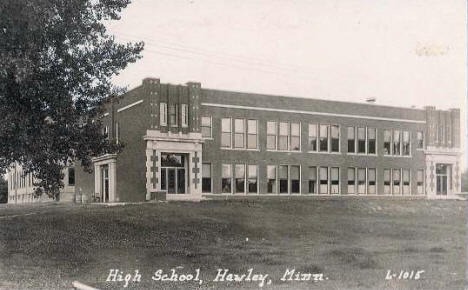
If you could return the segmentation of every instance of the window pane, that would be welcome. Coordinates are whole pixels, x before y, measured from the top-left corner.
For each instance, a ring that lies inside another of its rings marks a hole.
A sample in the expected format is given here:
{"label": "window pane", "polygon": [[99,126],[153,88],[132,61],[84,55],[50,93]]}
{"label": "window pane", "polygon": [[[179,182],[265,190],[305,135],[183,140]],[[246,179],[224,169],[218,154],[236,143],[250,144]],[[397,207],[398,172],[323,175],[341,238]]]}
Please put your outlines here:
{"label": "window pane", "polygon": [[231,147],[231,133],[222,133],[221,138],[221,146],[224,147],[229,147],[227,148]]}
{"label": "window pane", "polygon": [[251,134],[257,134],[257,121],[255,120],[248,120],[248,133]]}
{"label": "window pane", "polygon": [[204,126],[211,127],[211,117],[201,117],[201,125]]}
{"label": "window pane", "polygon": [[279,178],[282,179],[287,179],[288,177],[288,167],[284,165],[280,165],[279,168]]}
{"label": "window pane", "polygon": [[312,137],[317,137],[317,124],[309,124],[309,136]]}
{"label": "window pane", "polygon": [[231,119],[229,118],[223,118],[222,121],[222,132],[231,132]]}
{"label": "window pane", "polygon": [[286,136],[280,136],[279,139],[279,148],[277,149],[282,150],[288,150],[288,137]]}
{"label": "window pane", "polygon": [[300,137],[296,137],[292,136],[291,139],[291,150],[298,151],[300,150]]}
{"label": "window pane", "polygon": [[332,125],[331,128],[331,151],[334,152],[339,152],[339,127],[336,125]]}
{"label": "window pane", "polygon": [[317,178],[317,168],[315,167],[309,167],[309,180],[316,180]]}
{"label": "window pane", "polygon": [[325,152],[329,151],[328,150],[328,126],[326,125],[320,125],[320,151]]}
{"label": "window pane", "polygon": [[354,183],[355,177],[355,168],[348,168],[348,182],[351,181],[353,181]]}
{"label": "window pane", "polygon": [[248,137],[248,148],[251,149],[256,149],[257,147],[257,135],[255,135],[249,134]]}
{"label": "window pane", "polygon": [[245,168],[244,164],[236,164],[235,167],[235,177],[237,178],[241,178],[245,177]]}
{"label": "window pane", "polygon": [[300,127],[298,123],[291,123],[291,136],[300,136]]}
{"label": "window pane", "polygon": [[227,164],[223,164],[222,167],[222,176],[223,178],[227,178],[232,177],[231,166],[232,165]]}
{"label": "window pane", "polygon": [[256,178],[257,176],[257,165],[248,165],[248,178]]}
{"label": "window pane", "polygon": [[211,164],[209,163],[203,163],[202,166],[202,177],[210,178],[211,176]]}
{"label": "window pane", "polygon": [[281,122],[279,125],[279,134],[283,136],[287,136],[289,132],[288,127],[288,123]]}
{"label": "window pane", "polygon": [[276,136],[272,135],[274,136],[267,136],[267,149],[274,150],[276,149]]}
{"label": "window pane", "polygon": [[235,132],[238,133],[243,133],[245,132],[244,123],[244,119],[235,119]]}
{"label": "window pane", "polygon": [[267,134],[272,135],[276,135],[277,125],[276,127],[276,122],[267,122]]}
{"label": "window pane", "polygon": [[207,138],[211,138],[211,128],[209,127],[202,127],[201,129],[202,133],[202,137]]}
{"label": "window pane", "polygon": [[334,180],[338,180],[339,178],[339,169],[335,167],[332,167],[330,171],[331,175],[331,179]]}
{"label": "window pane", "polygon": [[234,138],[235,144],[235,148],[243,148],[245,147],[244,140],[244,134],[242,133],[235,133],[235,140]]}
{"label": "window pane", "polygon": [[376,170],[374,169],[369,169],[368,172],[368,177],[369,181],[375,181],[376,179]]}
{"label": "window pane", "polygon": [[270,179],[276,179],[276,166],[272,165],[268,165],[267,168],[267,178]]}
{"label": "window pane", "polygon": [[300,177],[300,167],[298,166],[291,166],[290,170],[291,178],[292,179],[299,179]]}

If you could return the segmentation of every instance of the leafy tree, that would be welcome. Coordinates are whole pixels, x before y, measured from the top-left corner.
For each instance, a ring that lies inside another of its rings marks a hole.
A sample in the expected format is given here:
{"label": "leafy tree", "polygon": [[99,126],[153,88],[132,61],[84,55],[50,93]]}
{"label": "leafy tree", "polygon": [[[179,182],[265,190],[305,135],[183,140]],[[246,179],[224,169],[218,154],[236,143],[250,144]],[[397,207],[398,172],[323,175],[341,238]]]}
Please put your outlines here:
{"label": "leafy tree", "polygon": [[6,203],[8,200],[8,184],[6,180],[4,179],[3,175],[0,175],[0,203]]}
{"label": "leafy tree", "polygon": [[110,80],[129,64],[139,59],[144,43],[132,43],[120,44],[115,42],[114,37],[107,33],[104,22],[120,19],[120,13],[131,1],[124,0],[0,0],[0,173],[4,172],[13,162],[17,162],[23,166],[26,173],[31,172],[38,181],[36,185],[51,197],[57,198],[59,190],[63,186],[61,170],[72,161],[79,161],[90,172],[91,158],[106,153],[119,151],[119,147],[106,139],[102,132],[98,117],[109,96],[121,94],[123,90],[112,85]]}

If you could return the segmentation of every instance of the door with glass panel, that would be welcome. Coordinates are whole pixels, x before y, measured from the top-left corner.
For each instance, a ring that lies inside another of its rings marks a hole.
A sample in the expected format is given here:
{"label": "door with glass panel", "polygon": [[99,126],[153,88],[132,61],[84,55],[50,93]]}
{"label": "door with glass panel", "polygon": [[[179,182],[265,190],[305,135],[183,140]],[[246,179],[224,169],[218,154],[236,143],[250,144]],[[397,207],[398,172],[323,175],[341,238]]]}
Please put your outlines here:
{"label": "door with glass panel", "polygon": [[436,187],[437,189],[436,194],[439,195],[447,195],[448,182],[449,178],[449,172],[450,166],[446,164],[437,164],[436,167]]}
{"label": "door with glass panel", "polygon": [[187,185],[186,182],[187,179],[186,174],[187,174],[186,167],[186,159],[184,154],[168,153],[161,153],[161,190],[165,191],[169,194],[185,194]]}

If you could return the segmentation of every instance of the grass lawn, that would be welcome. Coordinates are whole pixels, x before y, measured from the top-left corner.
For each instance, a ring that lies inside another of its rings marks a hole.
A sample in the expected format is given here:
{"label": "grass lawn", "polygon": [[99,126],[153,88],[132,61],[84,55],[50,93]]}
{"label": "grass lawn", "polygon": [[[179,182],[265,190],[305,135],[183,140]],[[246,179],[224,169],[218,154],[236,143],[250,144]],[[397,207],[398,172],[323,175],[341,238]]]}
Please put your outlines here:
{"label": "grass lawn", "polygon": [[[126,273],[138,269],[142,275],[141,282],[130,283],[127,289],[170,289],[207,288],[216,289],[259,288],[259,282],[213,282],[219,267],[242,275],[251,267],[255,273],[268,274],[272,282],[262,289],[467,289],[467,203],[462,201],[380,200],[347,199],[343,200],[263,200],[213,201],[198,203],[172,202],[107,207],[95,205],[54,205],[0,206],[0,289],[70,289],[74,280],[102,289],[122,289],[124,282],[105,282],[110,270],[118,268]],[[150,278],[156,270],[161,269],[166,273],[180,265],[179,273],[193,273],[199,267],[202,285],[196,282],[170,282],[154,281]],[[280,281],[287,268],[306,273],[323,273],[324,281]],[[419,280],[385,280],[388,269],[393,272],[425,270]]]}

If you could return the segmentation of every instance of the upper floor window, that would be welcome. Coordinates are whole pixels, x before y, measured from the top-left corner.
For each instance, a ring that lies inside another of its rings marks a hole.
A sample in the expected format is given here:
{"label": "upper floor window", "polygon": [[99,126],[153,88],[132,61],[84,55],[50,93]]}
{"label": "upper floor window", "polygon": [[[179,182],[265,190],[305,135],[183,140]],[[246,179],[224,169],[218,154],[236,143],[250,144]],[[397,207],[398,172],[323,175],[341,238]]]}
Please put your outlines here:
{"label": "upper floor window", "polygon": [[400,138],[400,131],[398,130],[394,130],[393,135],[393,155],[400,155],[400,145],[401,147]]}
{"label": "upper floor window", "polygon": [[250,149],[257,149],[257,125],[257,120],[248,120],[247,123],[247,130],[248,134],[247,139],[247,148]]}
{"label": "upper floor window", "polygon": [[348,127],[347,130],[348,149],[348,153],[355,153],[355,128],[353,127]]}
{"label": "upper floor window", "polygon": [[268,121],[267,124],[267,149],[270,150],[276,150],[277,140],[277,123],[272,121]]}
{"label": "upper floor window", "polygon": [[234,122],[235,128],[234,143],[234,147],[237,148],[245,148],[245,123],[244,119],[235,119],[235,124]]}
{"label": "upper floor window", "polygon": [[201,127],[202,137],[205,138],[212,138],[212,119],[213,118],[204,116],[202,117],[201,118]]}
{"label": "upper floor window", "polygon": [[309,146],[309,150],[312,151],[317,151],[317,124],[309,124],[309,141],[308,139]]}
{"label": "upper floor window", "polygon": [[229,118],[223,118],[221,121],[221,147],[227,148],[231,148],[231,135],[232,131],[231,124],[231,119]]}
{"label": "upper floor window", "polygon": [[340,134],[338,125],[332,125],[330,131],[331,129],[331,152],[339,152],[340,146],[339,136]]}
{"label": "upper floor window", "polygon": [[424,147],[424,135],[423,131],[418,131],[417,134],[417,148],[419,149],[423,149]]}
{"label": "upper floor window", "polygon": [[163,126],[167,126],[167,103],[163,102],[161,102],[160,105],[160,125]]}
{"label": "upper floor window", "polygon": [[178,113],[178,106],[175,104],[170,104],[169,107],[169,122],[170,126],[177,126],[178,124],[178,117],[177,119]]}
{"label": "upper floor window", "polygon": [[389,130],[384,130],[384,155],[391,155],[391,146],[392,132]]}
{"label": "upper floor window", "polygon": [[402,155],[407,156],[411,155],[410,154],[410,135],[409,131],[403,131],[402,134]]}
{"label": "upper floor window", "polygon": [[295,151],[300,151],[300,124],[298,123],[291,123],[291,129],[290,146],[290,150]]}
{"label": "upper floor window", "polygon": [[321,152],[328,152],[328,125],[320,125],[319,134],[320,135],[319,138],[320,142],[319,149]]}
{"label": "upper floor window", "polygon": [[366,153],[366,135],[365,128],[363,127],[359,127],[357,128],[358,142],[358,153]]}
{"label": "upper floor window", "polygon": [[368,150],[368,154],[376,154],[376,129],[374,128],[367,128],[367,139],[368,147],[367,145]]}
{"label": "upper floor window", "polygon": [[186,104],[181,104],[181,117],[182,127],[188,127],[188,122],[189,118],[188,113],[188,105]]}
{"label": "upper floor window", "polygon": [[289,129],[289,124],[286,122],[280,122],[279,125],[279,139],[278,150],[288,150]]}

